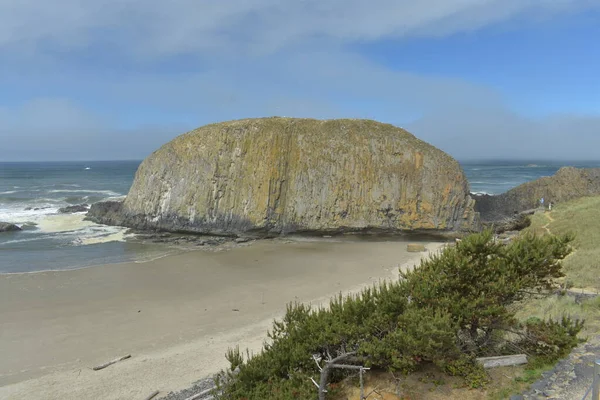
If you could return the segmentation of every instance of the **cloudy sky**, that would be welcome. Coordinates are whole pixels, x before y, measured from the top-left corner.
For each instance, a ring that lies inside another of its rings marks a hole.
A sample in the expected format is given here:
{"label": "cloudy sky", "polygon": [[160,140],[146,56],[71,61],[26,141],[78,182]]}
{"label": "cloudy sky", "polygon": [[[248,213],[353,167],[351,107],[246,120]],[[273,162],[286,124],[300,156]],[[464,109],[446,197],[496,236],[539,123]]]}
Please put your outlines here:
{"label": "cloudy sky", "polygon": [[224,120],[272,115],[321,118],[369,118],[405,127],[421,138],[459,158],[600,159],[600,0],[107,0],[0,0],[0,161],[47,160],[140,159],[176,135],[205,124]]}

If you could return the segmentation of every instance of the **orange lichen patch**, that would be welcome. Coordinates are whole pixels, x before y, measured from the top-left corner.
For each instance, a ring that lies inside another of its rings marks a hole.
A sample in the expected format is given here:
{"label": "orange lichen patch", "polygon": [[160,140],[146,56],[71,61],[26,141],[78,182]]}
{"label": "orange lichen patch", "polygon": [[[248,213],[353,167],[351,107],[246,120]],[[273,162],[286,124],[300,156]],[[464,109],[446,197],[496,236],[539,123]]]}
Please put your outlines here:
{"label": "orange lichen patch", "polygon": [[415,157],[415,165],[416,169],[421,169],[423,166],[423,160],[424,156],[423,153],[419,152],[416,152]]}

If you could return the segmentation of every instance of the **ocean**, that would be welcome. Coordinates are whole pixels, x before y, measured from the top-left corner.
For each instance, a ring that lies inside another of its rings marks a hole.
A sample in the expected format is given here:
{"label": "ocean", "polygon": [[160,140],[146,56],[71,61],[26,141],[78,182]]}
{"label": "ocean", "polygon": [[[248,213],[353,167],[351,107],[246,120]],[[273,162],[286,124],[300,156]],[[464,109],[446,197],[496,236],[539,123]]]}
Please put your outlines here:
{"label": "ocean", "polygon": [[139,161],[112,161],[108,162],[54,162],[0,163],[0,221],[14,223],[21,227],[23,231],[0,233],[0,273],[27,272],[81,268],[95,265],[150,260],[173,252],[164,245],[142,243],[126,233],[126,228],[104,226],[84,221],[85,213],[59,214],[58,209],[69,205],[90,204],[100,201],[123,199],[131,186]]}
{"label": "ocean", "polygon": [[[165,245],[146,243],[138,240],[124,228],[99,225],[84,220],[84,213],[68,214],[57,214],[59,208],[72,205],[124,198],[128,191],[140,161],[108,161],[104,162],[62,162],[0,163],[0,221],[15,223],[24,229],[20,232],[0,233],[0,273],[30,272],[79,268],[98,265],[134,261],[145,261],[176,252],[176,250]],[[472,192],[478,193],[499,194],[523,183],[544,176],[551,176],[562,166],[569,165],[580,167],[600,167],[600,162],[545,162],[482,161],[461,163],[470,183]]]}
{"label": "ocean", "polygon": [[498,195],[524,183],[543,177],[554,175],[561,167],[567,166],[571,166],[579,168],[595,168],[600,167],[600,161],[555,162],[543,161],[471,161],[460,163],[468,179],[472,193]]}

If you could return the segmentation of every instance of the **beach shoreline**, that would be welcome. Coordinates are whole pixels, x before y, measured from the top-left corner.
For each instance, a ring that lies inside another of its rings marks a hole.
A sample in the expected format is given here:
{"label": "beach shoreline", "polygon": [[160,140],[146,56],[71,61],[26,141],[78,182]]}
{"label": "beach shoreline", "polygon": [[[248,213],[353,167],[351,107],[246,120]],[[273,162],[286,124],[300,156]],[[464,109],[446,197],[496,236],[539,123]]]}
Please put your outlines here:
{"label": "beach shoreline", "polygon": [[[3,322],[0,337],[0,396],[4,399],[36,398],[53,399],[108,399],[141,398],[158,389],[162,395],[189,387],[196,381],[227,367],[224,352],[235,345],[259,352],[273,319],[284,314],[286,304],[294,301],[326,305],[331,296],[356,292],[381,280],[395,278],[399,267],[406,268],[416,264],[419,260],[442,246],[442,242],[427,242],[428,253],[407,253],[405,240],[377,241],[359,241],[328,239],[285,240],[260,241],[247,245],[237,245],[227,251],[191,251],[141,263],[125,263],[72,270],[0,275],[0,318]],[[92,367],[130,353],[132,358],[99,371],[92,371]]]}

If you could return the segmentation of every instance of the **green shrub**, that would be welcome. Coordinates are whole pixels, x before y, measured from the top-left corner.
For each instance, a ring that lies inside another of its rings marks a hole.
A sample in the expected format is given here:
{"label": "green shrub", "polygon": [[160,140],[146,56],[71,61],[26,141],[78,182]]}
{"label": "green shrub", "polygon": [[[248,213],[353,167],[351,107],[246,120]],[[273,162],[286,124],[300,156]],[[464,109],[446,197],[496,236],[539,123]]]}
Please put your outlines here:
{"label": "green shrub", "polygon": [[463,355],[463,356],[447,363],[443,366],[446,373],[452,376],[458,376],[464,378],[467,385],[472,388],[479,388],[485,386],[489,381],[489,376],[481,364],[477,363],[474,357],[472,356]]}
{"label": "green shrub", "polygon": [[[575,342],[582,323],[568,319],[560,321],[531,321],[524,325],[519,324],[509,306],[529,296],[543,294],[553,287],[555,279],[562,276],[560,261],[570,252],[571,237],[524,235],[507,246],[495,242],[490,231],[471,235],[452,247],[422,262],[419,268],[401,274],[401,280],[369,288],[354,296],[338,296],[331,301],[328,309],[314,309],[302,304],[289,304],[284,318],[274,322],[268,342],[261,353],[244,361],[238,349],[229,351],[228,356],[232,369],[239,367],[239,374],[222,386],[224,399],[272,399],[315,398],[317,391],[310,379],[319,380],[319,370],[313,356],[323,360],[345,352],[356,352],[356,356],[348,362],[407,373],[417,370],[424,363],[435,363],[449,374],[463,377],[470,387],[482,387],[489,379],[482,367],[475,362],[475,356],[482,355],[503,354],[507,348],[518,346],[537,356],[556,357],[568,351]],[[344,370],[332,370],[329,382],[336,382],[348,375]],[[550,347],[542,349],[534,346],[533,339]]]}
{"label": "green shrub", "polygon": [[531,361],[540,364],[550,364],[567,355],[571,349],[578,345],[580,341],[577,336],[583,327],[584,321],[574,320],[567,316],[563,316],[560,320],[556,321],[551,319],[547,320],[533,319],[533,318],[526,321],[522,338],[516,345],[535,359]]}

